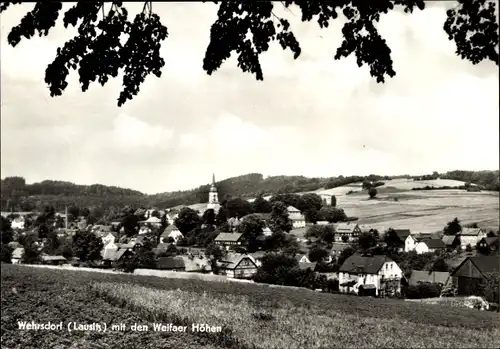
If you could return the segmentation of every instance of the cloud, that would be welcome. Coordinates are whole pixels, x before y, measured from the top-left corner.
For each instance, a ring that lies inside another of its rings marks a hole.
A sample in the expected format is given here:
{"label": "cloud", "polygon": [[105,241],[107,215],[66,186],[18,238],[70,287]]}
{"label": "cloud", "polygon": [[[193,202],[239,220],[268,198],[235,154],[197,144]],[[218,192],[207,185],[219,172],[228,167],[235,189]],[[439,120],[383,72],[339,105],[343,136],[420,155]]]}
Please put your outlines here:
{"label": "cloud", "polygon": [[174,134],[173,130],[157,125],[151,125],[134,117],[124,114],[119,114],[114,120],[113,139],[116,143],[116,147],[124,149],[131,148],[139,148],[143,147],[150,148],[161,148],[169,146]]}

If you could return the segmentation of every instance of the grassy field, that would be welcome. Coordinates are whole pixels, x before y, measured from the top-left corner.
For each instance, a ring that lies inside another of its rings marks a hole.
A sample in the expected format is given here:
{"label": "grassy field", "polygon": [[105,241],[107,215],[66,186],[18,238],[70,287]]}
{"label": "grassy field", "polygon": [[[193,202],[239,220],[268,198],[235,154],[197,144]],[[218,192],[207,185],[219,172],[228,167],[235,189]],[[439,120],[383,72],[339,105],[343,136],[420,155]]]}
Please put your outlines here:
{"label": "grassy field", "polygon": [[[453,348],[464,347],[491,348],[500,346],[499,314],[495,313],[385,299],[377,299],[319,293],[307,290],[294,290],[254,284],[239,284],[125,275],[116,275],[77,271],[32,268],[24,266],[2,265],[1,273],[2,319],[2,348],[178,348],[359,348],[363,347],[408,348]],[[146,332],[130,331],[85,332],[49,331],[24,331],[18,329],[17,321],[56,322],[105,323],[109,325],[123,323],[128,327],[134,323],[150,325],[150,330]],[[171,323],[188,327],[187,332],[156,332],[151,329],[154,322]],[[190,330],[193,323],[221,326],[222,332],[212,333],[197,333]]]}
{"label": "grassy field", "polygon": [[[412,188],[420,188],[426,186],[440,187],[445,186],[457,186],[464,185],[464,182],[451,180],[441,180],[415,181],[404,179],[387,180],[383,186],[377,188],[378,193],[376,199],[370,200],[366,191],[361,191],[360,182],[357,189],[351,185],[325,190],[314,191],[318,194],[329,194],[336,195],[337,201],[337,206],[343,208],[348,216],[354,216],[359,218],[358,224],[366,224],[383,231],[389,228],[406,228],[416,232],[431,232],[442,230],[449,221],[457,216],[463,224],[476,223],[481,227],[487,229],[497,230],[500,225],[500,200],[498,192],[468,192],[464,190],[412,190]],[[345,195],[349,190],[354,190],[353,194]]]}

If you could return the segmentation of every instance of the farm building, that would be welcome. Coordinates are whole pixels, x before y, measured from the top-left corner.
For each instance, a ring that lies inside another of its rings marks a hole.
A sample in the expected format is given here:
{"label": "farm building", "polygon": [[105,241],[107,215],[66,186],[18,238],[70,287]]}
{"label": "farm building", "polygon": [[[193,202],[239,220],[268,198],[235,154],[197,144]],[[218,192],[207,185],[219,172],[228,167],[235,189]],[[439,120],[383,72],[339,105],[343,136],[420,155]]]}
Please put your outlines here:
{"label": "farm building", "polygon": [[440,234],[426,233],[418,233],[414,234],[409,234],[405,240],[405,247],[404,251],[407,252],[414,251],[416,247],[417,244],[422,241],[432,239],[440,239],[442,238],[438,235]]}
{"label": "farm building", "polygon": [[496,273],[497,277],[500,270],[500,256],[475,256],[473,257],[467,257],[451,274],[452,280],[454,285],[457,286],[458,295],[464,296],[475,295],[481,295],[482,285]]}
{"label": "farm building", "polygon": [[439,251],[444,251],[446,248],[446,246],[441,239],[426,239],[421,241],[420,241],[416,244],[415,249],[416,253],[418,254],[429,253],[433,253]]}
{"label": "farm building", "polygon": [[244,245],[244,239],[242,234],[238,233],[223,233],[225,232],[221,233],[216,237],[214,241],[216,245],[219,245],[225,247],[228,251],[228,249]]}
{"label": "farm building", "polygon": [[394,234],[395,244],[397,248],[401,251],[404,251],[406,242],[406,239],[411,235],[411,231],[408,229],[394,229]]}
{"label": "farm building", "polygon": [[218,266],[220,267],[222,273],[229,277],[234,278],[252,278],[256,274],[257,270],[257,265],[250,256],[241,254],[235,254],[229,253],[218,262]]}
{"label": "farm building", "polygon": [[[384,255],[377,255],[356,253],[346,259],[339,269],[339,288],[341,292],[349,293],[353,292],[358,293],[360,286],[373,285],[376,289],[375,293],[378,297],[382,293],[400,293],[400,281],[402,277],[402,272],[398,265],[391,259]],[[373,286],[363,288],[368,289]]]}
{"label": "farm building", "polygon": [[496,237],[487,237],[483,238],[478,242],[477,247],[490,252],[494,252],[499,250],[500,238],[495,236]]}
{"label": "farm building", "polygon": [[458,235],[460,238],[461,247],[466,249],[466,246],[470,244],[473,248],[482,238],[488,237],[486,233],[483,229],[479,228],[462,228],[462,230]]}
{"label": "farm building", "polygon": [[346,223],[338,223],[334,224],[335,234],[335,240],[338,242],[343,241],[342,239],[344,236],[348,238],[348,241],[351,241],[359,237],[359,236],[362,232],[361,229],[358,224],[348,222]]}
{"label": "farm building", "polygon": [[41,258],[42,264],[51,265],[61,265],[67,263],[67,259],[62,256],[56,256],[42,255]]}
{"label": "farm building", "polygon": [[439,272],[435,271],[431,272],[427,271],[412,270],[411,275],[409,279],[409,284],[415,286],[423,282],[435,283],[438,284],[445,285],[451,280],[450,273],[446,272]]}

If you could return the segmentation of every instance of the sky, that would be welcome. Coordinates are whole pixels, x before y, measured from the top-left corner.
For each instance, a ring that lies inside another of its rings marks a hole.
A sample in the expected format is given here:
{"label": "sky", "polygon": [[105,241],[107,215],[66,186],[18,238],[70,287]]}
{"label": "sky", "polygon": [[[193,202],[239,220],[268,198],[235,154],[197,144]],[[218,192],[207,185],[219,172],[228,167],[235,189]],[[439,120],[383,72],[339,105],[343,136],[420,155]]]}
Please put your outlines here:
{"label": "sky", "polygon": [[[153,3],[153,9],[168,28],[169,36],[162,46],[162,55],[166,61],[161,78],[148,77],[137,96],[120,108],[117,103],[122,79],[113,79],[103,87],[94,83],[85,94],[80,90],[77,72],[71,73],[68,87],[62,96],[51,98],[44,80],[45,69],[55,56],[56,49],[76,33],[75,29],[64,29],[61,18],[47,37],[24,39],[15,49],[7,44],[7,34],[34,5],[29,3],[14,6],[0,16],[1,108],[1,177],[23,176],[29,184],[47,179],[69,181],[79,184],[106,184],[152,193],[189,189],[209,183],[214,172],[217,180],[249,173],[319,177],[378,174],[382,175],[421,174],[459,169],[468,170],[499,169],[499,115],[498,66],[489,62],[474,65],[455,56],[455,45],[442,29],[446,16],[443,1],[410,15],[396,10],[382,17],[377,27],[391,48],[396,76],[378,85],[366,66],[359,68],[352,57],[336,61],[332,58],[341,42],[342,17],[333,22],[328,29],[320,29],[316,22],[300,22],[300,9],[293,7],[289,12],[277,7],[275,13],[286,15],[302,48],[302,55],[296,60],[276,42],[261,58],[265,81],[256,81],[255,77],[238,69],[235,54],[210,77],[202,68],[204,54],[209,41],[211,24],[216,20],[217,5],[209,3]],[[143,9],[141,3],[129,3],[128,8],[131,16]]]}

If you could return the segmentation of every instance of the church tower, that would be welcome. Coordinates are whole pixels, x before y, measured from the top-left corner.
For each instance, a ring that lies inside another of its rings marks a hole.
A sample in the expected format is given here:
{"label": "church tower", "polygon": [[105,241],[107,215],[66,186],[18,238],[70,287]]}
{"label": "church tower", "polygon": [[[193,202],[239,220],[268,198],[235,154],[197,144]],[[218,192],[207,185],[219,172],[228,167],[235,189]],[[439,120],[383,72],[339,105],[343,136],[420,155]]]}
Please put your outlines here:
{"label": "church tower", "polygon": [[215,185],[215,176],[213,173],[212,183],[210,188],[208,202],[207,209],[213,209],[217,213],[220,207],[218,199],[218,194],[217,189]]}

